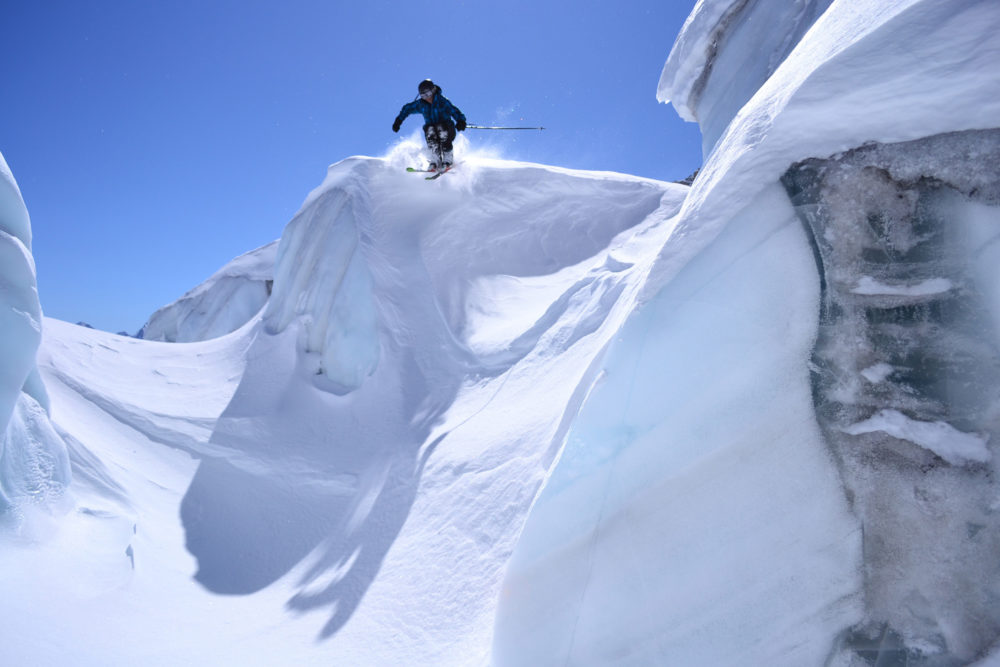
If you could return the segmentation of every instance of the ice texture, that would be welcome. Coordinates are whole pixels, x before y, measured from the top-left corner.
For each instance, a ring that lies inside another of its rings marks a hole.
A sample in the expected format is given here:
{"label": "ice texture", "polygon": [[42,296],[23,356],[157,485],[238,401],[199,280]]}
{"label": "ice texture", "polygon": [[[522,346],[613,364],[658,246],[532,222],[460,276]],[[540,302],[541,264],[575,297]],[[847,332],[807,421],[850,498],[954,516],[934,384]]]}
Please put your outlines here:
{"label": "ice texture", "polygon": [[0,521],[19,523],[23,504],[32,502],[42,504],[57,500],[70,478],[70,468],[64,444],[50,424],[47,412],[48,398],[36,367],[35,356],[41,337],[41,311],[37,292],[34,262],[31,253],[31,233],[29,216],[14,178],[4,158],[0,153],[0,429]]}
{"label": "ice texture", "polygon": [[157,310],[143,327],[140,337],[147,340],[170,342],[191,342],[207,340],[233,332],[251,320],[266,304],[271,292],[278,240],[237,257],[227,264],[205,281],[174,302]]}
{"label": "ice texture", "polygon": [[372,280],[365,257],[365,242],[361,224],[372,217],[372,205],[364,180],[354,175],[370,167],[365,161],[348,161],[332,168],[320,193],[314,193],[285,229],[278,250],[273,297],[263,315],[268,334],[281,334],[295,321],[299,328],[299,351],[315,359],[316,373],[327,379],[337,393],[348,393],[358,388],[375,369],[380,353],[375,307],[372,294]]}
{"label": "ice texture", "polygon": [[822,287],[819,333],[812,363],[817,415],[836,458],[853,507],[864,525],[866,628],[889,627],[915,660],[963,663],[979,655],[1000,636],[1000,582],[995,575],[994,557],[1000,547],[1000,519],[991,506],[1000,491],[995,481],[994,443],[1000,434],[1000,341],[995,296],[1000,269],[995,261],[995,241],[1000,238],[1000,129],[946,134],[898,144],[872,144],[825,159],[812,159],[794,165],[782,180],[813,241]]}
{"label": "ice texture", "polygon": [[683,119],[698,122],[702,133],[704,155],[708,154],[735,115],[777,69],[832,0],[793,0],[786,2],[762,2],[755,0],[699,0],[677,38],[662,71],[658,91],[658,100],[671,103]]}

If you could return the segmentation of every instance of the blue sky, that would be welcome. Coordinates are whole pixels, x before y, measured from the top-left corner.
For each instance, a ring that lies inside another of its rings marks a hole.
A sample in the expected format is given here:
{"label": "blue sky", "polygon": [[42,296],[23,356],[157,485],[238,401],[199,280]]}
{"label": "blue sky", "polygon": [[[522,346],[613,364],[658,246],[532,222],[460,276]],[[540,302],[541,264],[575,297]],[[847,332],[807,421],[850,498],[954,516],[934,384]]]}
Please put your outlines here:
{"label": "blue sky", "polygon": [[[443,0],[439,2],[292,0],[285,2],[95,0],[91,2],[7,0],[0,25],[0,147],[22,191],[31,214],[40,297],[46,316],[134,334],[155,310],[181,296],[234,257],[277,238],[308,193],[322,181],[327,166],[349,155],[383,155],[399,137],[390,131],[393,118],[423,78],[432,77],[472,123],[545,125],[546,132],[468,132],[475,145],[496,148],[503,157],[575,168],[619,171],[664,180],[682,179],[701,164],[699,130],[654,98],[660,70],[694,0],[576,1],[571,2]],[[419,129],[419,119],[410,118],[401,135]]]}

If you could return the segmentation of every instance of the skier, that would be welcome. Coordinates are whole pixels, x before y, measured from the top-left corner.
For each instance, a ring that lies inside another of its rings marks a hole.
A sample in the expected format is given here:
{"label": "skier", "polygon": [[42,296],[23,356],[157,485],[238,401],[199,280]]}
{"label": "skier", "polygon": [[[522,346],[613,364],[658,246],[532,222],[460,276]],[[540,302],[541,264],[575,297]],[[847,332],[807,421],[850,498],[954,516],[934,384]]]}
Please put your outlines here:
{"label": "skier", "polygon": [[453,162],[453,142],[457,131],[464,131],[466,127],[466,119],[462,112],[441,94],[441,88],[428,78],[418,84],[418,97],[413,101],[404,105],[392,125],[393,132],[398,132],[404,119],[413,113],[422,113],[425,122],[423,129],[428,149],[431,156],[428,170],[433,171],[449,169]]}

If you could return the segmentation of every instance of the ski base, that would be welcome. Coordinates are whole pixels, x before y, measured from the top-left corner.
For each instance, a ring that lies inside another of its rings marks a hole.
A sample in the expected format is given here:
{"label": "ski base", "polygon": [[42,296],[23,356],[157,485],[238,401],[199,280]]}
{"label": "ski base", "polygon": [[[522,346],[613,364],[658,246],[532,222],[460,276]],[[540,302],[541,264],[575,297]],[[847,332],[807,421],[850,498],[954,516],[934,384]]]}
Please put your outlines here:
{"label": "ski base", "polygon": [[413,167],[407,167],[405,171],[412,173],[428,173],[432,175],[425,177],[425,180],[434,180],[438,178],[442,175],[452,170],[458,163],[456,162],[441,170],[420,169]]}

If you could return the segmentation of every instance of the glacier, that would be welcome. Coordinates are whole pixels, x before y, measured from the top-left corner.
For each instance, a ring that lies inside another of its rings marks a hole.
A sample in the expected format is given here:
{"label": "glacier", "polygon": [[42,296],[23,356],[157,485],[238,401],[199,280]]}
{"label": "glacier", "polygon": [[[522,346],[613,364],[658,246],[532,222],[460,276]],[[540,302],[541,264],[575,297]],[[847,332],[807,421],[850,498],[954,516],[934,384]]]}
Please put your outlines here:
{"label": "glacier", "polygon": [[419,157],[419,143],[404,138],[385,157],[350,157],[332,165],[275,242],[241,257],[150,318],[141,341],[42,318],[33,286],[27,214],[6,166],[1,211],[22,263],[2,265],[30,317],[3,324],[7,355],[19,370],[2,378],[14,441],[49,452],[48,467],[7,466],[0,481],[38,507],[59,506],[40,531],[28,519],[0,528],[0,624],[12,639],[0,643],[4,664],[91,664],[776,665],[1000,665],[1000,489],[995,482],[1000,405],[1000,75],[1000,7],[988,0],[700,0],[673,45],[656,94],[703,130],[704,165],[690,186],[490,158],[460,138],[461,168],[430,184],[403,171]]}

